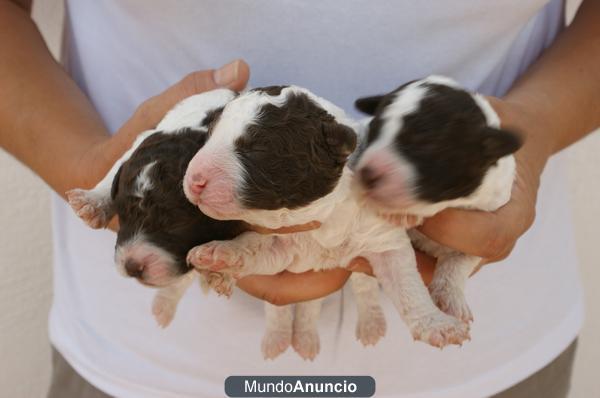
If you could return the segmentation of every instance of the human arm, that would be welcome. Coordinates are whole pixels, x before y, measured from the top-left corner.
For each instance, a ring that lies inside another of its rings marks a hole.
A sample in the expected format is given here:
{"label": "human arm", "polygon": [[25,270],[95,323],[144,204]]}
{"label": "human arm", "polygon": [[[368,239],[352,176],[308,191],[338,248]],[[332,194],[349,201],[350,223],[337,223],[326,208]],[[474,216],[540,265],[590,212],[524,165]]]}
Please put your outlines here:
{"label": "human arm", "polygon": [[114,162],[129,146],[137,134],[146,129],[153,128],[169,109],[185,97],[221,86],[237,89],[244,88],[249,74],[248,66],[242,62],[233,63],[229,70],[219,72],[211,70],[192,73],[162,93],[145,101],[112,137],[90,102],[51,55],[34,23],[28,15],[29,5],[27,1],[15,2],[0,0],[0,45],[3,53],[0,59],[0,86],[3,94],[0,98],[0,146],[30,168],[60,195],[64,196],[65,191],[74,187],[91,188],[107,171]]}

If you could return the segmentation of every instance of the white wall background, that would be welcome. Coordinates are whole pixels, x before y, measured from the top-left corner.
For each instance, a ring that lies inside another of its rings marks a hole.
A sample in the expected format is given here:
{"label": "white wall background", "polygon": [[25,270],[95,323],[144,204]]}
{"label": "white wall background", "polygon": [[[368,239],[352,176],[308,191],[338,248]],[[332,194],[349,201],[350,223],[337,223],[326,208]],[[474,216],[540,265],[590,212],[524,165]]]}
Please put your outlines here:
{"label": "white wall background", "polygon": [[[23,398],[36,398],[44,396],[49,381],[50,363],[50,351],[47,336],[47,316],[51,299],[51,236],[49,212],[49,192],[42,181],[4,152],[0,151],[0,279],[0,397]],[[600,280],[600,266],[596,255],[599,242],[598,225],[600,221],[600,170],[598,158],[600,151],[600,134],[596,133],[569,150],[569,164],[570,186],[573,196],[572,203],[583,281],[586,290],[587,320],[581,336],[575,368],[571,398],[588,398],[600,394],[600,379],[596,371],[600,362],[600,289],[596,288]],[[59,49],[62,14],[61,0],[38,0],[34,8],[34,16],[47,40],[52,51],[57,54]]]}

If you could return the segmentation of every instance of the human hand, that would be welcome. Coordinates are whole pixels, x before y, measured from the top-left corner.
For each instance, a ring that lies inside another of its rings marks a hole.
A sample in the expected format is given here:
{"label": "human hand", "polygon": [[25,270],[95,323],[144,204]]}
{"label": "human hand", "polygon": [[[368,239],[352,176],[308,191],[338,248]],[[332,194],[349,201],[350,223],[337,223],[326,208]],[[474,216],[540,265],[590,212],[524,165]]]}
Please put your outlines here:
{"label": "human hand", "polygon": [[[347,268],[338,268],[321,271],[309,271],[302,273],[294,273],[287,271],[274,275],[255,275],[242,278],[237,282],[237,286],[251,295],[276,305],[285,305],[314,299],[326,296],[342,288],[350,276],[352,272],[362,272],[373,276],[371,266],[365,258],[357,257],[351,261]],[[418,251],[416,253],[418,268],[425,282],[429,283],[433,275],[436,260]]]}
{"label": "human hand", "polygon": [[[99,140],[82,155],[78,169],[85,178],[80,187],[91,188],[103,177],[114,163],[131,145],[139,133],[155,127],[170,109],[183,99],[193,95],[221,87],[225,87],[234,90],[242,90],[246,85],[249,78],[249,67],[243,60],[236,60],[218,69],[199,71],[191,73],[178,82],[161,93],[148,99],[139,106],[129,120],[112,136]],[[114,231],[118,230],[118,220],[115,216],[107,226]]]}
{"label": "human hand", "polygon": [[546,162],[551,153],[551,148],[547,140],[542,139],[546,128],[543,121],[521,104],[490,97],[489,101],[500,117],[502,127],[521,132],[525,141],[523,147],[515,154],[516,162],[516,175],[509,202],[496,211],[490,212],[471,210],[447,209],[428,219],[419,227],[420,231],[435,241],[444,245],[465,253],[482,257],[481,265],[499,261],[508,257],[520,237],[529,229],[535,218],[535,208],[541,173]]}

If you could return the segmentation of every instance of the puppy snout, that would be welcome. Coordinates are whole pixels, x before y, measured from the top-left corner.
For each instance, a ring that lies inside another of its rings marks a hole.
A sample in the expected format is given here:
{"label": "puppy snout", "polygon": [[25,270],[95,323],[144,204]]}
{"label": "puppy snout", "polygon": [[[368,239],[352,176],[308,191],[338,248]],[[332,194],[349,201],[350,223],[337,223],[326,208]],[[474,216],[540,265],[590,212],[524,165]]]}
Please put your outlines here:
{"label": "puppy snout", "polygon": [[130,258],[125,261],[124,266],[126,272],[128,276],[136,278],[141,278],[143,274],[144,268],[143,264],[133,259]]}
{"label": "puppy snout", "polygon": [[374,188],[382,181],[383,177],[383,173],[379,172],[375,168],[368,166],[364,166],[359,172],[361,182],[365,188],[370,189]]}

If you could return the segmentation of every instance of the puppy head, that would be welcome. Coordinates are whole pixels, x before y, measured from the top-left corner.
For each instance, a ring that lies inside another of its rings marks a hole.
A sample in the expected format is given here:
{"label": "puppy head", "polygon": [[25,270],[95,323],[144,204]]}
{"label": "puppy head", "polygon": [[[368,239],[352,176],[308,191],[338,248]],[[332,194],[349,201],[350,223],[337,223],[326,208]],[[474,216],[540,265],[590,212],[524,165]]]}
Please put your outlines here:
{"label": "puppy head", "polygon": [[91,189],[90,191],[78,189],[67,192],[69,202],[78,215],[92,227],[97,228],[105,227],[114,215],[119,216],[119,228],[115,250],[115,260],[117,267],[122,274],[138,279],[141,283],[151,286],[167,286],[192,269],[186,263],[187,252],[195,246],[214,240],[225,240],[233,238],[245,230],[244,225],[236,221],[217,221],[203,214],[184,197],[182,186],[183,176],[190,159],[203,146],[207,136],[205,125],[197,128],[184,128],[175,133],[155,133],[146,138],[121,166],[113,179],[110,197]]}
{"label": "puppy head", "polygon": [[481,95],[473,95],[462,89],[454,81],[443,77],[433,76],[425,79],[408,83],[386,95],[360,99],[355,103],[358,109],[374,116],[369,126],[366,148],[358,161],[355,174],[369,201],[383,209],[394,211],[416,208],[469,196],[478,188],[489,170],[494,167],[499,159],[515,152],[521,145],[520,137],[515,133],[498,128],[500,120],[487,101]]}
{"label": "puppy head", "polygon": [[300,215],[302,210],[335,190],[348,157],[356,147],[356,134],[350,127],[341,123],[343,112],[305,90],[295,87],[268,87],[251,91],[241,95],[226,105],[211,130],[208,142],[194,157],[188,167],[184,181],[184,190],[187,198],[206,214],[219,219],[239,219],[272,227],[281,226],[289,222],[307,222]]}
{"label": "puppy head", "polygon": [[134,277],[144,284],[152,286],[165,286],[191,270],[186,261],[187,252],[194,246],[213,240],[231,239],[241,232],[240,223],[216,221],[199,212],[197,208],[187,201],[182,190],[182,180],[187,165],[192,157],[203,145],[207,136],[205,131],[188,128],[173,134],[156,133],[147,138],[121,167],[113,182],[111,197],[115,213],[119,216],[119,227],[115,252],[115,261],[118,268],[124,275]]}

